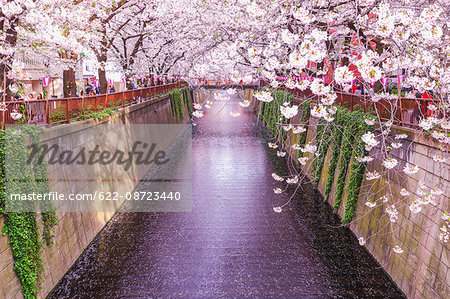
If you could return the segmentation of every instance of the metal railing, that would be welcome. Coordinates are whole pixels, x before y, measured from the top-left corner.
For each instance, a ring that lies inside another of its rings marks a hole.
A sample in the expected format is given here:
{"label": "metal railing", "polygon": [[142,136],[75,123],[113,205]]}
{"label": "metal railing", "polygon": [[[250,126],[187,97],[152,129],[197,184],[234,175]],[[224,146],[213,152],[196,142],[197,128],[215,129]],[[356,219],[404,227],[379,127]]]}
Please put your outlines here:
{"label": "metal railing", "polygon": [[[91,113],[114,107],[123,108],[135,104],[155,99],[156,96],[164,94],[173,89],[182,87],[186,85],[183,81],[168,84],[136,89],[127,91],[91,96],[69,98],[51,99],[11,101],[5,102],[5,106],[0,115],[0,122],[3,129],[7,125],[18,123],[25,123],[39,125],[49,125],[63,123],[67,123],[84,118]],[[20,118],[16,119],[18,114],[22,114]]]}
{"label": "metal railing", "polygon": [[197,79],[197,85],[203,85],[224,86],[233,85],[231,80],[229,79]]}
{"label": "metal railing", "polygon": [[206,86],[228,86],[230,87],[242,85],[245,86],[259,86],[259,80],[254,81],[248,84],[241,80],[238,82],[236,82],[230,79],[196,79],[196,83],[197,85]]}
{"label": "metal railing", "polygon": [[438,117],[437,112],[431,110],[427,107],[432,104],[438,105],[438,100],[426,98],[414,98],[396,97],[389,100],[383,98],[376,102],[373,101],[369,95],[357,95],[349,93],[337,92],[338,97],[337,102],[339,105],[347,108],[352,111],[357,109],[366,112],[375,113],[383,120],[393,120],[394,124],[401,126],[414,127],[418,127],[419,121],[424,118],[430,116],[434,116]]}
{"label": "metal railing", "polygon": [[[425,98],[412,98],[398,97],[390,100],[384,99],[374,102],[369,95],[358,95],[350,93],[335,91],[337,95],[336,103],[340,106],[344,107],[352,111],[357,110],[361,110],[367,113],[375,113],[383,120],[393,120],[395,125],[418,128],[418,124],[421,119],[430,116],[440,117],[439,112],[433,111],[428,108],[430,104],[434,104],[438,106],[440,100]],[[302,91],[298,89],[288,89],[284,87],[282,89],[291,93],[295,96],[303,98],[312,97],[318,101],[318,97],[312,93],[309,89]],[[267,85],[265,82],[260,85]]]}

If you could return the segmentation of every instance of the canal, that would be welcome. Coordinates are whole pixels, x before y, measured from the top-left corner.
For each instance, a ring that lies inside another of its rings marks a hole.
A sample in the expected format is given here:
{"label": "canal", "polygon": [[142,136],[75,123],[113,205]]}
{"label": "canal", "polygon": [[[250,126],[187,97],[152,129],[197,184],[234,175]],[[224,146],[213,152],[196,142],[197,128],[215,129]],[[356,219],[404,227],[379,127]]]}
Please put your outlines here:
{"label": "canal", "polygon": [[[252,112],[239,106],[239,97],[233,94],[230,101],[214,101],[212,107],[193,129],[192,157],[193,205],[192,212],[178,213],[117,213],[72,267],[49,296],[54,298],[207,298],[288,297],[292,298],[317,297],[365,297],[401,298],[403,295],[382,269],[358,242],[347,228],[338,228],[339,222],[328,205],[308,185],[302,186],[291,203],[280,213],[275,213],[272,208],[285,202],[288,195],[275,195],[272,188],[280,186],[271,176],[272,172],[287,173],[287,166],[267,146],[269,136]],[[238,111],[241,116],[231,117],[230,111]]]}

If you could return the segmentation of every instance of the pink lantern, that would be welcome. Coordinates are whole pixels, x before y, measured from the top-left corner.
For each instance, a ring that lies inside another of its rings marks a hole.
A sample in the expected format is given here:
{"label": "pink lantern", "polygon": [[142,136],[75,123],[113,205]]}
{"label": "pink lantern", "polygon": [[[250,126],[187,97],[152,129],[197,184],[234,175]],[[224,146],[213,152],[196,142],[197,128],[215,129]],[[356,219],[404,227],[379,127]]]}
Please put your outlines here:
{"label": "pink lantern", "polygon": [[46,88],[49,84],[49,82],[50,78],[48,77],[42,77],[43,84]]}
{"label": "pink lantern", "polygon": [[125,85],[126,83],[126,79],[124,78],[122,78],[122,81]]}

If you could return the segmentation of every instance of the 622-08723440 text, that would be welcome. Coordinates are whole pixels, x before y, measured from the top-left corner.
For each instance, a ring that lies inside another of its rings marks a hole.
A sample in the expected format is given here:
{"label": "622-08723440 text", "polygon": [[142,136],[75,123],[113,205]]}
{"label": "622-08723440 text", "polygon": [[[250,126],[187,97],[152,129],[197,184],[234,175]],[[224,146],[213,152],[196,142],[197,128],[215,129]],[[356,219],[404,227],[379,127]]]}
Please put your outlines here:
{"label": "622-08723440 text", "polygon": [[177,201],[181,200],[181,192],[154,192],[144,191],[138,192],[126,192],[125,194],[121,194],[118,192],[101,192],[77,194],[71,194],[67,195],[59,192],[40,193],[18,194],[10,194],[10,200],[27,201],[62,201],[66,200],[87,201],[98,200],[102,201],[123,200],[123,199],[131,201],[131,200],[150,201]]}

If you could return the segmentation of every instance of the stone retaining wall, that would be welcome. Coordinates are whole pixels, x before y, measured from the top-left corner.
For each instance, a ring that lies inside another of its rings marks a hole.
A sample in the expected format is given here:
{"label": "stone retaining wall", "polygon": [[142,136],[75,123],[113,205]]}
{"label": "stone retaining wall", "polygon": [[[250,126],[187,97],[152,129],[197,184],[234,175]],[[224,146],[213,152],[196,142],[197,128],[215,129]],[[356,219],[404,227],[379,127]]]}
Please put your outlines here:
{"label": "stone retaining wall", "polygon": [[[53,288],[94,238],[116,212],[109,210],[104,212],[82,212],[62,213],[58,212],[59,224],[56,228],[54,243],[53,247],[45,247],[42,252],[45,272],[43,276],[43,289],[39,294],[39,298],[44,298]],[[102,124],[185,124],[189,118],[186,106],[183,120],[175,120],[171,111],[169,96],[159,98],[128,107],[101,121],[91,120],[85,121],[79,124],[96,126]],[[0,236],[0,298],[23,298],[20,283],[13,269],[13,262],[12,253],[6,236]],[[46,130],[41,138],[42,142],[61,135],[62,130],[66,131],[77,127],[73,124],[57,126]],[[132,192],[140,173],[127,182],[111,186],[112,191],[118,191],[124,194],[128,191]],[[63,147],[67,149],[72,149],[81,145],[78,137],[74,138],[76,131],[69,135],[61,142]],[[71,189],[71,181],[50,183],[50,190],[63,192]],[[71,176],[65,170],[56,164],[49,166],[48,172]],[[95,140],[99,136],[87,136],[83,133],[76,135],[86,139]],[[110,143],[113,148],[115,140],[107,138],[101,142]],[[0,230],[3,226],[3,218],[0,217]],[[166,143],[172,141],[168,139]],[[91,189],[89,193],[95,191]],[[121,170],[112,170],[116,172]]]}
{"label": "stone retaining wall", "polygon": [[[450,291],[450,243],[439,242],[439,229],[444,223],[441,217],[445,211],[450,211],[450,161],[439,164],[432,159],[433,155],[442,153],[432,139],[415,130],[407,128],[393,126],[391,135],[400,134],[408,134],[408,139],[402,140],[403,148],[391,150],[391,156],[397,159],[399,163],[389,178],[383,177],[379,181],[390,181],[390,188],[384,188],[380,183],[372,186],[367,181],[363,182],[359,197],[355,216],[350,228],[356,236],[366,238],[372,235],[366,242],[365,246],[374,257],[384,268],[401,290],[410,298],[448,298]],[[409,210],[409,201],[418,198],[416,189],[420,180],[428,186],[440,185],[444,192],[436,201],[436,206],[428,205],[424,207],[421,213],[415,214]],[[369,196],[377,199],[383,196],[394,198],[399,213],[397,223],[391,223],[384,211],[388,204],[379,205],[372,209],[364,205]],[[381,159],[381,148],[374,148],[371,152],[371,156],[376,158],[368,164],[366,172],[376,170],[380,173],[384,172]],[[318,187],[319,192],[323,195],[328,175],[328,167],[331,157],[332,145],[329,146]],[[421,170],[413,176],[407,176],[401,171],[407,162],[418,166]],[[314,143],[316,136],[316,129],[315,124],[317,119],[311,118],[311,125],[308,130],[307,141]],[[344,195],[337,214],[342,218],[348,194],[344,188]],[[337,183],[337,167],[332,189],[328,201],[330,205],[334,205],[334,193]],[[312,158],[302,169],[311,180]],[[399,191],[403,188],[407,189],[412,194],[407,198],[400,196]],[[394,253],[392,247],[399,244],[405,252],[398,254]],[[300,123],[301,110],[292,120],[292,124]],[[290,135],[291,144],[298,143],[298,135]],[[251,99],[251,91],[242,93],[247,99]],[[258,104],[255,100],[252,104],[258,114]],[[298,152],[291,150],[290,155],[297,158]],[[294,99],[298,105],[302,102],[298,99]],[[346,179],[348,183],[350,169]],[[389,190],[394,191],[390,195]]]}

